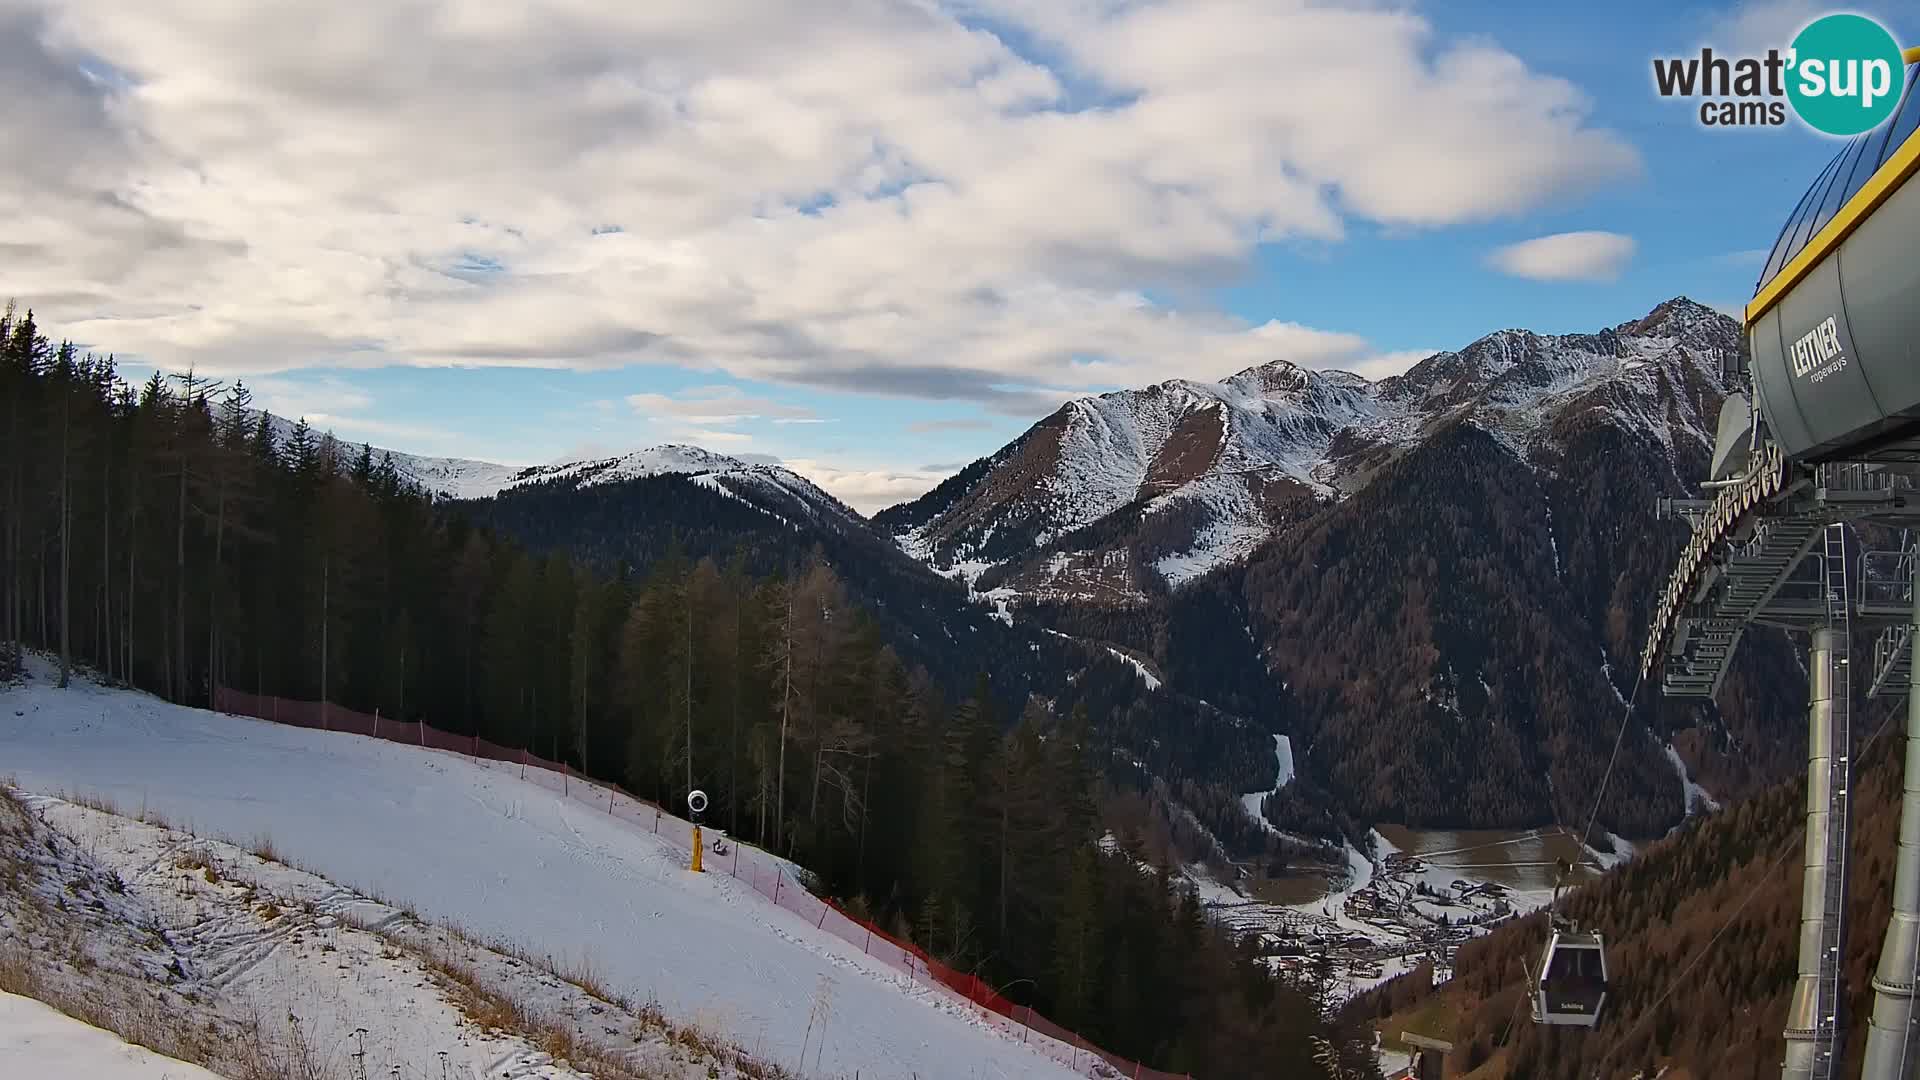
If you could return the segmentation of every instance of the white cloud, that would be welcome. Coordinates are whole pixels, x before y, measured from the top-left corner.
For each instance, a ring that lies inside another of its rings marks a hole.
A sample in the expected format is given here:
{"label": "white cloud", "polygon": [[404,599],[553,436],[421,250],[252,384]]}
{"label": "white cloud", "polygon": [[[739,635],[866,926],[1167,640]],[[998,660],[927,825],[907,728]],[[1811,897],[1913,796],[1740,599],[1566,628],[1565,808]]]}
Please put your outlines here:
{"label": "white cloud", "polygon": [[[1589,125],[1584,96],[1486,42],[1447,39],[1405,6],[1307,4],[1306,0],[1195,0],[1057,5],[869,0],[850,5],[709,0],[698,4],[494,4],[485,0],[234,5],[205,0],[0,0],[0,94],[21,106],[0,112],[0,141],[36,149],[0,173],[0,219],[9,223],[0,283],[63,333],[162,364],[222,373],[407,364],[592,368],[665,361],[785,384],[973,402],[1022,414],[1066,394],[1180,375],[1208,379],[1266,359],[1358,367],[1386,362],[1363,339],[1290,324],[1260,325],[1147,300],[1158,283],[1220,281],[1265,241],[1339,238],[1350,219],[1421,229],[1509,216],[1637,175],[1639,157],[1620,137]],[[1049,68],[960,17],[975,13],[1045,45]],[[685,420],[747,412],[684,413],[677,397],[642,407]]]}
{"label": "white cloud", "polygon": [[373,398],[367,392],[338,377],[324,376],[317,378],[301,378],[264,377],[243,380],[252,391],[254,407],[285,417],[295,419],[312,413],[343,414],[365,409],[373,405]]}
{"label": "white cloud", "polygon": [[333,432],[339,439],[361,442],[385,441],[390,449],[395,445],[402,446],[415,453],[436,453],[441,446],[458,440],[457,435],[432,426],[397,423],[350,415],[322,413],[302,413],[295,418],[304,418],[315,430]]}
{"label": "white cloud", "polygon": [[661,441],[669,443],[690,443],[705,447],[720,446],[743,446],[752,442],[753,438],[750,434],[731,430],[694,428],[694,427],[670,429]]}
{"label": "white cloud", "polygon": [[935,487],[951,473],[947,471],[841,468],[810,458],[787,458],[780,463],[812,481],[862,514],[869,515],[893,505],[916,498]]}
{"label": "white cloud", "polygon": [[1506,246],[1491,253],[1488,258],[1489,265],[1509,275],[1540,281],[1614,281],[1631,259],[1637,245],[1630,236],[1602,231],[1582,231],[1550,235]]}
{"label": "white cloud", "polygon": [[1420,362],[1443,350],[1435,349],[1417,349],[1391,352],[1376,356],[1347,369],[1368,379],[1375,381],[1404,373]]}
{"label": "white cloud", "polygon": [[769,419],[777,423],[809,423],[822,422],[811,409],[748,394],[736,387],[724,385],[689,388],[677,395],[654,393],[638,393],[627,396],[626,401],[635,412],[656,420],[669,420],[704,425],[731,427],[748,421]]}

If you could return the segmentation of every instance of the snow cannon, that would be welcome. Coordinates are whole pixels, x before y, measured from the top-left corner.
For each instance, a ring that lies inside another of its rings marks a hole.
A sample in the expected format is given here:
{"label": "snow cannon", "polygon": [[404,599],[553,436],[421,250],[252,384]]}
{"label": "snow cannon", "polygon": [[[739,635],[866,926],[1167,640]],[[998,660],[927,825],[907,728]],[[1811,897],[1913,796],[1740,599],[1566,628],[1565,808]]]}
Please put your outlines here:
{"label": "snow cannon", "polygon": [[702,851],[703,847],[700,824],[700,818],[708,806],[708,798],[704,790],[694,789],[686,796],[692,822],[691,853],[690,871],[697,873],[702,872]]}
{"label": "snow cannon", "polygon": [[1920,463],[1920,257],[1920,184],[1909,182],[1920,167],[1920,91],[1920,51],[1909,51],[1905,98],[1888,122],[1847,142],[1809,187],[1777,235],[1744,316],[1756,410],[1743,399],[1729,401],[1722,412],[1713,481],[1739,476],[1741,437],[1751,443],[1756,411],[1768,437],[1791,461],[1810,465],[1835,460],[1889,464]]}

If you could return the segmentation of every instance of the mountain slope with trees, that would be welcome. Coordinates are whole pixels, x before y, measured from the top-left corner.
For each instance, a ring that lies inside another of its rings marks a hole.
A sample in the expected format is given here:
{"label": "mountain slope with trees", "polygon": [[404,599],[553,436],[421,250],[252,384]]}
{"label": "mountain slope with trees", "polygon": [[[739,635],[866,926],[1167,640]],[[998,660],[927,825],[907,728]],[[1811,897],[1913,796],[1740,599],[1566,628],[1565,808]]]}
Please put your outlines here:
{"label": "mountain slope with trees", "polygon": [[[1563,901],[1568,916],[1606,935],[1610,978],[1606,1014],[1595,1031],[1535,1027],[1524,1014],[1522,965],[1536,965],[1547,936],[1544,914],[1508,925],[1461,948],[1453,980],[1435,989],[1425,968],[1356,1000],[1348,1012],[1396,1033],[1412,1024],[1455,1043],[1447,1075],[1483,1079],[1575,1080],[1654,1075],[1665,1065],[1673,1076],[1740,1080],[1778,1077],[1798,946],[1806,782],[1801,778],[1781,783],[1652,845],[1622,867]],[[1898,832],[1901,754],[1899,703],[1856,713],[1883,734],[1859,754],[1853,792],[1846,970],[1848,1011],[1847,1059],[1857,1070],[1872,1004],[1871,979],[1891,906],[1892,866]]]}
{"label": "mountain slope with trees", "polygon": [[[1175,382],[1074,403],[926,497],[875,518],[929,565],[962,574],[1020,619],[1123,650],[1152,666],[1169,687],[1290,735],[1300,773],[1354,819],[1448,828],[1528,826],[1583,819],[1628,696],[1649,608],[1688,527],[1655,511],[1659,498],[1690,495],[1706,468],[1727,365],[1745,348],[1733,320],[1683,298],[1594,334],[1548,335],[1505,329],[1375,384],[1344,373],[1257,367],[1219,384]],[[1718,706],[1662,702],[1643,694],[1599,823],[1633,839],[1660,835],[1684,817],[1685,789],[1667,747],[1718,797],[1736,798],[1788,774],[1797,758],[1796,667],[1784,636],[1752,632]],[[1084,498],[1048,518],[1033,511],[1080,474],[1107,476],[1118,495],[1096,506]],[[1225,416],[1203,462],[1176,445],[1198,416]],[[1025,546],[1000,543],[1009,528]]]}
{"label": "mountain slope with trees", "polygon": [[1165,738],[1172,705],[1146,704],[1132,668],[1112,659],[1078,667],[1071,698],[982,685],[956,694],[890,644],[884,622],[821,557],[756,571],[751,552],[719,559],[671,544],[641,560],[580,558],[527,546],[410,484],[388,458],[294,425],[283,440],[240,383],[223,387],[190,373],[127,387],[111,360],[50,342],[29,315],[8,311],[0,322],[0,445],[4,450],[0,678],[33,646],[59,656],[62,683],[75,663],[182,703],[204,705],[217,685],[374,711],[532,749],[665,803],[698,784],[712,795],[711,820],[809,865],[827,890],[1116,1052],[1204,1077],[1312,1073],[1310,1036],[1327,1030],[1309,997],[1270,976],[1245,943],[1227,941],[1168,882],[1097,846],[1102,804],[1158,793],[1150,811],[1168,821],[1167,776],[1183,783],[1181,763],[1258,734],[1214,712],[1192,748]]}

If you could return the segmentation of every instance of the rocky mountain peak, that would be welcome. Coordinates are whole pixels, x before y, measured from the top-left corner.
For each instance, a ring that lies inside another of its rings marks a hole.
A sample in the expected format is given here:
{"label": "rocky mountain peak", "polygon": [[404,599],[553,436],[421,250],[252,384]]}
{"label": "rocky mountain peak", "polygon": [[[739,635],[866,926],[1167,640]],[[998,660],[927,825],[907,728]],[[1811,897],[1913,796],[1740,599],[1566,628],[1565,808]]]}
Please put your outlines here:
{"label": "rocky mountain peak", "polygon": [[[1718,385],[1717,365],[1740,346],[1737,323],[1708,307],[1678,296],[1637,319],[1591,333],[1553,335],[1513,327],[1493,332],[1457,350],[1434,354],[1401,375],[1373,382],[1348,372],[1311,370],[1281,359],[1249,367],[1215,384],[1181,379],[1072,401],[1010,445],[921,500],[890,509],[880,518],[909,551],[938,568],[1021,595],[1136,596],[1240,559],[1313,504],[1340,501],[1365,484],[1379,467],[1419,446],[1450,422],[1464,419],[1488,431],[1523,461],[1569,409],[1594,409],[1593,389],[1606,386],[1605,405],[1671,454],[1676,436],[1698,439],[1712,402],[1654,400]],[[1649,368],[1668,371],[1667,378],[1641,378]]]}

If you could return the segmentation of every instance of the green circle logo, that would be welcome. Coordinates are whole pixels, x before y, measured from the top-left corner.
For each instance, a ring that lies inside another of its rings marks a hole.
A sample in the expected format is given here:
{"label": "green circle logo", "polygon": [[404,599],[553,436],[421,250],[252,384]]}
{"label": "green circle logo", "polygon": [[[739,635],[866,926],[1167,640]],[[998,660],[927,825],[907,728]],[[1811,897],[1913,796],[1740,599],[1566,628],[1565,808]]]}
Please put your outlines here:
{"label": "green circle logo", "polygon": [[1832,14],[1808,24],[1793,41],[1787,92],[1796,113],[1810,126],[1830,136],[1853,136],[1870,130],[1887,121],[1900,102],[1906,73],[1901,50],[1895,38],[1877,22],[1855,14]]}

